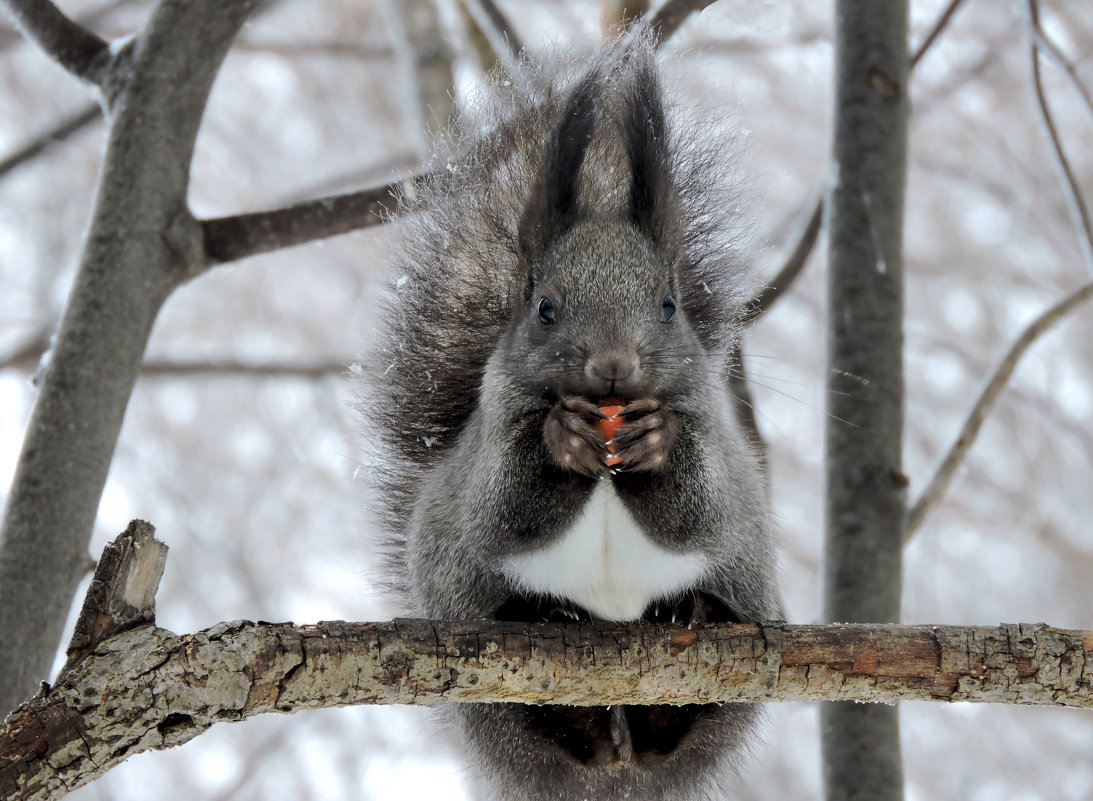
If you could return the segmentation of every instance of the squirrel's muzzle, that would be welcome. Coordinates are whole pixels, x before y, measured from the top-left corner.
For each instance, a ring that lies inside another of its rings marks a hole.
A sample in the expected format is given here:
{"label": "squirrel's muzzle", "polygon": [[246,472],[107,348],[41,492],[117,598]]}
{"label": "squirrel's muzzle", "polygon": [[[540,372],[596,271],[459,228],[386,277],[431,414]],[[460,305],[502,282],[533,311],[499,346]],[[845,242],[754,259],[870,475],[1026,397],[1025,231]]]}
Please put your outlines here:
{"label": "squirrel's muzzle", "polygon": [[610,385],[611,392],[639,379],[641,375],[641,368],[640,359],[636,353],[609,351],[591,355],[586,362],[584,370],[587,379],[597,385]]}

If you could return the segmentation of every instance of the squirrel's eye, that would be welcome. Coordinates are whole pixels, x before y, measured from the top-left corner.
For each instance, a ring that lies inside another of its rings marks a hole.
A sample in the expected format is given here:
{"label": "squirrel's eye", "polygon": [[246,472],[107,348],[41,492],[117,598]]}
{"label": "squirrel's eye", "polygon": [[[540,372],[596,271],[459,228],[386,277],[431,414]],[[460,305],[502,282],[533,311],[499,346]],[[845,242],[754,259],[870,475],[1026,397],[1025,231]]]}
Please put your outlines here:
{"label": "squirrel's eye", "polygon": [[674,299],[670,296],[666,296],[662,304],[661,315],[662,322],[667,323],[671,322],[675,314],[676,306]]}
{"label": "squirrel's eye", "polygon": [[538,307],[538,313],[540,321],[544,324],[550,324],[554,322],[555,314],[553,305],[549,298],[543,297],[540,301]]}

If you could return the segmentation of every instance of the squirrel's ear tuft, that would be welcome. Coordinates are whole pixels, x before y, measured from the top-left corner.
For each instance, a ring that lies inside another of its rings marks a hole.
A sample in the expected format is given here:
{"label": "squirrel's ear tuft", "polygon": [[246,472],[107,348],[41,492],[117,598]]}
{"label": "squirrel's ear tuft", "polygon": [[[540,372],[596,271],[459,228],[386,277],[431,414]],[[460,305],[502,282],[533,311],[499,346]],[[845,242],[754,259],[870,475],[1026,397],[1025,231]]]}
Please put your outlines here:
{"label": "squirrel's ear tuft", "polygon": [[624,137],[631,176],[630,217],[635,226],[659,245],[664,246],[671,221],[675,219],[676,199],[671,174],[671,160],[668,148],[667,124],[657,76],[650,60],[642,60],[636,65],[630,85],[627,106],[628,112],[624,119]]}
{"label": "squirrel's ear tuft", "polygon": [[579,178],[596,120],[596,99],[601,87],[601,79],[598,71],[593,71],[579,82],[561,106],[559,115],[544,149],[542,165],[529,201],[519,225],[519,244],[523,253],[533,261],[558,237],[572,226],[577,217]]}

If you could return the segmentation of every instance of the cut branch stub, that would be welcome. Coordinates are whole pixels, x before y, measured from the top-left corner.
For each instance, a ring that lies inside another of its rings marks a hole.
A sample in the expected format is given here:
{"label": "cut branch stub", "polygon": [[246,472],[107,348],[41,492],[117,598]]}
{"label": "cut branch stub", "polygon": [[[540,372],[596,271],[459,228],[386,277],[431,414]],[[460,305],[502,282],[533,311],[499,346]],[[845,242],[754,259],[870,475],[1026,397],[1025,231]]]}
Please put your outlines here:
{"label": "cut branch stub", "polygon": [[71,641],[67,650],[68,662],[66,669],[84,656],[104,640],[127,629],[155,621],[155,596],[163,571],[167,554],[167,546],[154,538],[154,527],[145,521],[133,520],[125,531],[104,549],[91,582]]}

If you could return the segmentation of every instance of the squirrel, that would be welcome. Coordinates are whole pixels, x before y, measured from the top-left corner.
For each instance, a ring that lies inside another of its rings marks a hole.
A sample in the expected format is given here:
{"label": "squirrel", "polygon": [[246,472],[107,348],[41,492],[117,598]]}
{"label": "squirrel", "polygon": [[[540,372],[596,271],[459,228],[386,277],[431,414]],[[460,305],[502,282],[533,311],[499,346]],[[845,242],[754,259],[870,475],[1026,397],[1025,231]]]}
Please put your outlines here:
{"label": "squirrel", "polygon": [[[402,244],[360,391],[359,409],[376,455],[372,474],[394,579],[411,612],[424,617],[528,621],[585,620],[700,622],[764,621],[782,618],[765,481],[756,452],[735,417],[727,380],[748,296],[722,191],[728,172],[720,144],[670,120],[649,37],[639,37],[569,75],[541,68],[524,82],[496,79],[487,123],[455,132],[455,156],[404,200]],[[760,714],[753,704],[590,707],[455,703],[450,711],[473,757],[500,799],[687,799],[704,797],[723,782]],[[610,443],[599,427],[605,399],[620,399],[622,421]]]}

